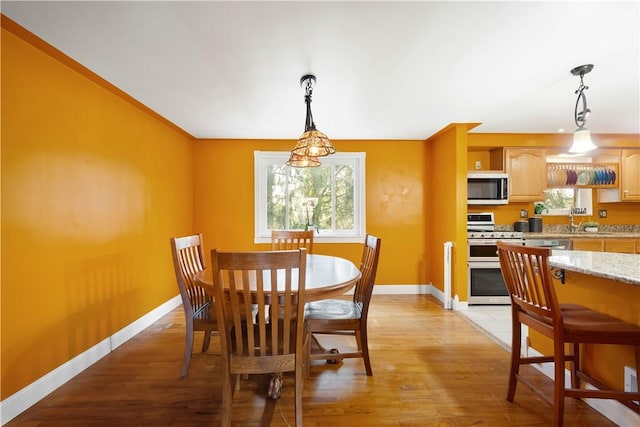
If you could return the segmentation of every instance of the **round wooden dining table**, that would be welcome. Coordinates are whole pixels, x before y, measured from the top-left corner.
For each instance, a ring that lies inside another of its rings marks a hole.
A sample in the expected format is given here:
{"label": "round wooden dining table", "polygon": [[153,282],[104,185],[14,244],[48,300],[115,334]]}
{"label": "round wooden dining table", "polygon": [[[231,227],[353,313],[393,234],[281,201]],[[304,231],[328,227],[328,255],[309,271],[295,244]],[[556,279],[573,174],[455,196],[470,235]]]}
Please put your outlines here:
{"label": "round wooden dining table", "polygon": [[[305,301],[314,301],[331,298],[342,295],[350,290],[361,277],[361,271],[350,261],[340,257],[324,255],[308,254],[307,257],[306,276],[305,293]],[[196,281],[204,286],[213,286],[211,274],[211,269],[206,269],[196,274]],[[294,282],[294,290],[298,284]]]}
{"label": "round wooden dining table", "polygon": [[[308,254],[307,259],[305,282],[305,302],[327,299],[342,295],[351,289],[361,277],[361,272],[351,261],[335,256]],[[279,398],[282,392],[283,384],[282,373],[274,373],[269,384],[268,395],[274,399]],[[200,285],[214,287],[210,268],[197,273],[195,279]],[[325,353],[329,350],[323,348],[317,340],[312,335],[311,346],[311,352]],[[292,282],[292,289],[297,290],[297,279]],[[268,299],[269,293],[265,295]],[[268,280],[268,276],[264,278]]]}

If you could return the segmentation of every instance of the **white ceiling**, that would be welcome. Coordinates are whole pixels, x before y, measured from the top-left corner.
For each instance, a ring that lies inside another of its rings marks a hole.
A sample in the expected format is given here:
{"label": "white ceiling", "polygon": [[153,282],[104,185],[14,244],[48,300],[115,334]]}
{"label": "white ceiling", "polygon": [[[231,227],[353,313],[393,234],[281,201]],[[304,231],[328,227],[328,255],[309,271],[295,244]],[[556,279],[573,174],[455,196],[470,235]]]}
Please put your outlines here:
{"label": "white ceiling", "polygon": [[569,74],[573,67],[588,63],[596,64],[593,71],[584,77],[589,107],[593,111],[585,126],[595,133],[640,133],[640,1],[498,2],[471,1],[425,2],[334,2],[108,1],[37,2],[2,0],[1,12],[194,136],[201,138],[297,138],[304,129],[304,92],[299,84],[300,76],[310,73],[317,75],[311,106],[317,127],[332,139],[424,139],[452,122],[482,122],[476,132],[546,133],[575,130],[573,115],[579,78]]}

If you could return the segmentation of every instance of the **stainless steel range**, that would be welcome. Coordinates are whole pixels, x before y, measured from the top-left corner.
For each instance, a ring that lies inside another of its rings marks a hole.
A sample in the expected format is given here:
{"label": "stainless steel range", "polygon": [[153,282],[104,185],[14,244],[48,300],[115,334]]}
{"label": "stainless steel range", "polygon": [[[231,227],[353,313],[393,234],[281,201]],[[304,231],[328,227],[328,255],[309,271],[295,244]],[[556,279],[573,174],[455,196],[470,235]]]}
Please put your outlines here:
{"label": "stainless steel range", "polygon": [[468,213],[467,218],[468,266],[468,301],[469,305],[480,304],[510,304],[510,299],[500,268],[497,252],[497,241],[505,240],[514,242],[523,243],[523,232],[507,231],[495,231],[494,213]]}

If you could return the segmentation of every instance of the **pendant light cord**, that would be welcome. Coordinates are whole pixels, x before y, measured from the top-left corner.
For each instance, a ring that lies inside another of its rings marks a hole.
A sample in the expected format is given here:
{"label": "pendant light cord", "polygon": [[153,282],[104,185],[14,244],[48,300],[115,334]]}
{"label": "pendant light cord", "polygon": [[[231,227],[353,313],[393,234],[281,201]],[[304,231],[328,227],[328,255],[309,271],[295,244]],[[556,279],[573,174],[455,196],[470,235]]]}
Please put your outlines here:
{"label": "pendant light cord", "polygon": [[305,132],[312,130],[315,130],[315,124],[313,120],[311,109],[312,85],[312,81],[310,78],[306,83],[305,92],[306,114],[305,128]]}

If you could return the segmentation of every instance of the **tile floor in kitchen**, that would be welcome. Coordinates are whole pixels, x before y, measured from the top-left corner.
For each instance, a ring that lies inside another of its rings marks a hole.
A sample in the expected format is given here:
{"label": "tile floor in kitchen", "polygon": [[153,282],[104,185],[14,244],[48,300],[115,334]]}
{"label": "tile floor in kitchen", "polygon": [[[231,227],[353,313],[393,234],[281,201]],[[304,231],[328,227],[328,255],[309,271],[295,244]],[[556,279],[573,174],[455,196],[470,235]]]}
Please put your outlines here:
{"label": "tile floor in kitchen", "polygon": [[459,310],[458,313],[481,329],[491,338],[506,349],[510,350],[511,346],[511,305],[471,305],[465,310]]}

